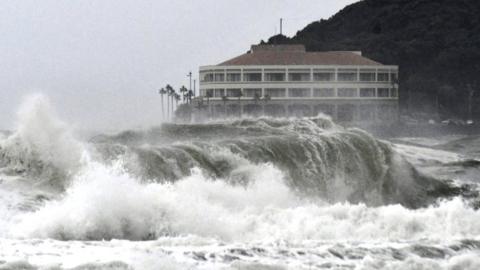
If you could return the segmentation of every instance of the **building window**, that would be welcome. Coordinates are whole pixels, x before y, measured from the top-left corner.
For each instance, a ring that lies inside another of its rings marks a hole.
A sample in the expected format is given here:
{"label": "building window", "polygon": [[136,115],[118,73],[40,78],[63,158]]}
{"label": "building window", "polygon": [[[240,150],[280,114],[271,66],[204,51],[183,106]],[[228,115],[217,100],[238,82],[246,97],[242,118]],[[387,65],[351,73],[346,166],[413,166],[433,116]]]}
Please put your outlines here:
{"label": "building window", "polygon": [[260,73],[244,73],[244,81],[250,82],[255,81],[262,81],[262,74]]}
{"label": "building window", "polygon": [[261,97],[262,91],[262,89],[258,88],[251,88],[249,89],[244,89],[244,96],[247,97],[254,97],[255,95],[256,94]]}
{"label": "building window", "polygon": [[313,96],[316,97],[334,97],[335,95],[335,89],[333,88],[315,88],[317,89],[313,89]]}
{"label": "building window", "polygon": [[331,71],[314,71],[313,76],[313,80],[316,81],[335,81],[335,71],[333,70]]}
{"label": "building window", "polygon": [[359,108],[359,112],[360,120],[365,121],[371,121],[375,120],[375,106],[373,105],[360,105]]}
{"label": "building window", "polygon": [[306,88],[293,88],[289,89],[289,97],[310,97],[310,89]]}
{"label": "building window", "polygon": [[377,76],[378,83],[379,82],[388,82],[389,80],[389,73],[387,72],[379,72]]}
{"label": "building window", "polygon": [[282,88],[269,88],[265,89],[265,95],[268,95],[273,98],[278,97],[285,97],[286,95],[286,89]]}
{"label": "building window", "polygon": [[377,97],[381,97],[383,98],[391,96],[389,94],[389,89],[387,88],[378,88],[377,90],[378,94],[377,92]]}
{"label": "building window", "polygon": [[204,82],[213,82],[214,80],[214,74],[212,73],[205,73],[201,74],[201,81]]}
{"label": "building window", "polygon": [[308,71],[304,72],[292,72],[288,74],[289,78],[289,81],[310,81],[310,72]]}
{"label": "building window", "polygon": [[361,88],[360,91],[360,97],[375,97],[375,88]]}
{"label": "building window", "polygon": [[355,70],[339,70],[338,73],[338,81],[344,81],[342,82],[349,81],[357,81],[357,71]]}
{"label": "building window", "polygon": [[241,89],[227,89],[227,96],[230,97],[239,97],[241,92]]}
{"label": "building window", "polygon": [[224,81],[224,77],[225,77],[223,73],[215,73],[215,74],[214,78],[215,82],[222,82]]}
{"label": "building window", "polygon": [[396,73],[391,73],[392,82],[398,82],[398,74]]}
{"label": "building window", "polygon": [[355,88],[339,88],[338,91],[338,97],[356,97],[357,95],[357,89]]}
{"label": "building window", "polygon": [[360,81],[363,82],[374,82],[376,78],[375,77],[375,72],[367,72],[363,71],[365,72],[360,72]]}
{"label": "building window", "polygon": [[219,98],[217,97],[222,97],[226,94],[224,94],[224,89],[215,89],[214,92],[214,97]]}
{"label": "building window", "polygon": [[285,73],[265,73],[265,81],[285,81]]}
{"label": "building window", "polygon": [[202,90],[202,95],[206,97],[213,97],[214,95],[214,89],[204,89],[206,90]]}
{"label": "building window", "polygon": [[353,121],[354,117],[355,106],[352,104],[345,104],[341,105],[338,105],[337,110],[337,117],[339,121],[349,122]]}
{"label": "building window", "polygon": [[389,96],[394,97],[398,97],[398,89],[396,88],[392,88],[391,91],[391,95]]}
{"label": "building window", "polygon": [[228,82],[237,82],[241,81],[241,74],[239,73],[227,73],[226,78]]}

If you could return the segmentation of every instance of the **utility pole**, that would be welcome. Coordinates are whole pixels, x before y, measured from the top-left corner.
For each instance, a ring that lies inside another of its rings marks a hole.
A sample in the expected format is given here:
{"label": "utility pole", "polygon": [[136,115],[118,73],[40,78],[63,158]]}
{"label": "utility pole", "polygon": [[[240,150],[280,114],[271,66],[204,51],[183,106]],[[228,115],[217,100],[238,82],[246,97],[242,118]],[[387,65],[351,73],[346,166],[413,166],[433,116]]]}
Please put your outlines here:
{"label": "utility pole", "polygon": [[196,95],[196,79],[194,79],[193,90],[194,98]]}
{"label": "utility pole", "polygon": [[189,90],[192,91],[192,72],[190,71],[187,76],[188,78],[189,76],[190,84]]}

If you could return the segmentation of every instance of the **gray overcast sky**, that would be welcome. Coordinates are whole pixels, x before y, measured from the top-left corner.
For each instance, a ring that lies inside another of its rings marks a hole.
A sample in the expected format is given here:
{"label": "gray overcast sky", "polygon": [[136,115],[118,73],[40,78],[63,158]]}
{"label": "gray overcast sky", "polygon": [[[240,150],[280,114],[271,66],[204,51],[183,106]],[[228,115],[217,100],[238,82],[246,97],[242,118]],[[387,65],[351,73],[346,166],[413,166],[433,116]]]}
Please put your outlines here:
{"label": "gray overcast sky", "polygon": [[279,18],[284,17],[284,34],[291,36],[310,22],[329,17],[356,0],[172,0],[149,1],[105,0],[100,1],[72,0],[68,1],[56,0],[3,0],[0,4],[0,129],[13,128],[15,113],[23,96],[32,93],[43,93],[49,97],[62,118],[83,128],[110,129],[136,128],[159,124],[161,119],[160,99],[155,90],[169,82],[176,88],[182,84],[189,85],[186,75],[190,69],[198,78],[198,66],[218,63],[247,51],[250,45],[272,36],[278,29]]}

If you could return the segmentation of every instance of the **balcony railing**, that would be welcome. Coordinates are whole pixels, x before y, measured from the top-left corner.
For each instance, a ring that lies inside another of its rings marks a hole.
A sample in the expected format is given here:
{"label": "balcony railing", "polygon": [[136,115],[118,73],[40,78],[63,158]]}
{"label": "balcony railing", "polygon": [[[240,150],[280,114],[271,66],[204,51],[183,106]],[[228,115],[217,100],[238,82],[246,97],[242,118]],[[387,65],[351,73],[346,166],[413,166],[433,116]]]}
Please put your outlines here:
{"label": "balcony railing", "polygon": [[389,83],[394,82],[398,79],[398,74],[396,70],[380,69],[376,70],[368,69],[317,69],[313,68],[309,70],[290,70],[286,71],[254,69],[248,69],[236,71],[234,73],[227,71],[221,71],[217,69],[213,70],[202,70],[200,73],[200,83],[228,83],[255,82],[267,82],[271,83],[282,82],[294,83],[311,82],[340,82],[351,83],[355,82],[364,83]]}
{"label": "balcony railing", "polygon": [[214,99],[218,99],[225,96],[230,97],[234,97],[242,99],[250,99],[267,95],[271,98],[278,99],[290,98],[297,99],[343,99],[347,98],[364,99],[398,99],[398,88],[358,88],[350,87],[328,88],[280,88],[221,88],[201,89],[200,95],[204,97],[209,96]]}

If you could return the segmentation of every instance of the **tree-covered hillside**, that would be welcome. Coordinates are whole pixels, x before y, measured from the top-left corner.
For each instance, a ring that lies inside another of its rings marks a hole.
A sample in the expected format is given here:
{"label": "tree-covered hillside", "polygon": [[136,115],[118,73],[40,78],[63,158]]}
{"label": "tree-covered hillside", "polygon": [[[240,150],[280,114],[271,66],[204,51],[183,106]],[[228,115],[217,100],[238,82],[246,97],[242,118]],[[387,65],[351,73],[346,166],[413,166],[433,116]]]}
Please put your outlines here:
{"label": "tree-covered hillside", "polygon": [[276,36],[270,38],[267,43],[304,43],[309,51],[342,50],[361,50],[365,56],[386,64],[400,65],[400,76],[401,106],[407,112],[437,112],[437,107],[443,117],[457,116],[464,118],[469,117],[469,104],[470,102],[475,119],[480,117],[480,94],[480,0],[363,0],[347,7],[329,19],[312,23],[291,38]]}

